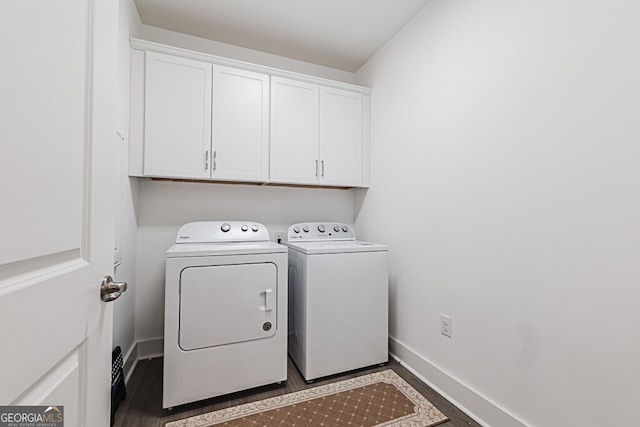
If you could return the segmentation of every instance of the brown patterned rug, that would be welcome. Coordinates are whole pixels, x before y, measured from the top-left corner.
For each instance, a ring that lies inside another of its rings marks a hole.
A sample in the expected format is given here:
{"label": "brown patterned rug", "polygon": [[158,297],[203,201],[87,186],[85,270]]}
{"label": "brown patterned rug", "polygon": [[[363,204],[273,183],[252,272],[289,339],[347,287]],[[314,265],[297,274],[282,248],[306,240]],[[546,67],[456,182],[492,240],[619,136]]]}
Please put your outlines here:
{"label": "brown patterned rug", "polygon": [[165,427],[252,426],[399,426],[424,427],[433,426],[449,420],[425,398],[390,369],[380,372],[263,400],[168,423]]}

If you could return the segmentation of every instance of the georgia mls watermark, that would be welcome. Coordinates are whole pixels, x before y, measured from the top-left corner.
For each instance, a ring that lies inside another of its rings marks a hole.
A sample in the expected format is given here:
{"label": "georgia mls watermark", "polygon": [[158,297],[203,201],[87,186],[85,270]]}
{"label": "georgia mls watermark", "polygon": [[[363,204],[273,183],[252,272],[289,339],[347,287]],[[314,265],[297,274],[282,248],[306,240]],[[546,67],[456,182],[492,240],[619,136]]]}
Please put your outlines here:
{"label": "georgia mls watermark", "polygon": [[0,427],[64,427],[64,406],[0,406]]}

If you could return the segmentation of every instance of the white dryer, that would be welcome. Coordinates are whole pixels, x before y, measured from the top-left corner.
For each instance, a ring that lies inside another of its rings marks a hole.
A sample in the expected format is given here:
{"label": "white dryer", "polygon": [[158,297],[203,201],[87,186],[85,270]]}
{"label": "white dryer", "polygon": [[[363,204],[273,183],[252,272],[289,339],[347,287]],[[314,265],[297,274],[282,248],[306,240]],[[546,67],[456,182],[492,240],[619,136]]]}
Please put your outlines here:
{"label": "white dryer", "polygon": [[289,325],[288,348],[289,354],[306,381],[388,361],[388,275],[387,246],[356,240],[353,230],[345,223],[297,223],[289,228],[285,243],[289,248]]}
{"label": "white dryer", "polygon": [[287,247],[269,241],[269,232],[264,225],[253,222],[231,221],[207,221],[184,224],[179,230],[175,244],[166,252],[163,402],[164,408],[286,380],[287,376]]}

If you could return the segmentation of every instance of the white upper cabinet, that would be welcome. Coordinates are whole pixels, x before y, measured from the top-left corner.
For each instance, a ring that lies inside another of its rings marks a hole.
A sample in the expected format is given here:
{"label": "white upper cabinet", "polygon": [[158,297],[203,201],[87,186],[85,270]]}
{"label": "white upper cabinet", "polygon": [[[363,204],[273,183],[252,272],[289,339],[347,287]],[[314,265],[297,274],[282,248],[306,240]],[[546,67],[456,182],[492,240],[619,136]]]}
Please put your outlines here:
{"label": "white upper cabinet", "polygon": [[214,65],[213,87],[212,164],[212,178],[218,180],[264,182],[268,181],[269,165],[269,75]]}
{"label": "white upper cabinet", "polygon": [[146,60],[144,133],[144,175],[178,178],[210,178],[209,164],[211,137],[211,100],[212,64],[154,52],[146,52]]}
{"label": "white upper cabinet", "polygon": [[320,183],[324,185],[337,186],[362,186],[362,94],[354,92],[320,86],[319,150],[320,170]]}
{"label": "white upper cabinet", "polygon": [[272,92],[271,105],[271,112],[270,181],[276,183],[317,184],[319,173],[318,144],[319,138],[318,132],[319,116],[319,89],[318,85],[281,78],[273,77],[271,83]]}
{"label": "white upper cabinet", "polygon": [[234,181],[263,182],[268,181],[269,119],[269,76],[267,75],[149,51],[146,55],[145,94],[144,175],[156,177],[225,180]]}
{"label": "white upper cabinet", "polygon": [[338,187],[369,187],[369,89],[355,85],[313,77],[132,39],[129,153],[129,175],[157,178],[230,182],[245,182]]}
{"label": "white upper cabinet", "polygon": [[271,164],[270,181],[276,183],[285,183],[353,187],[362,185],[362,158],[363,154],[362,121],[363,101],[360,93],[281,78],[273,77],[272,82],[271,123]]}

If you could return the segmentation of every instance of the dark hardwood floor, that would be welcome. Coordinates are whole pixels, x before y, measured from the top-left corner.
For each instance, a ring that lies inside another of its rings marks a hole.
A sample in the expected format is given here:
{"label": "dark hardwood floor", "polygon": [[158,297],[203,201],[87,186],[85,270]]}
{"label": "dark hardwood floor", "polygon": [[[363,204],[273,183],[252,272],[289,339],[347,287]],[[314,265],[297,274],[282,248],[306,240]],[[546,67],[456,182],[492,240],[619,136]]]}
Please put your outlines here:
{"label": "dark hardwood floor", "polygon": [[288,380],[283,384],[266,386],[176,407],[172,410],[162,410],[162,358],[139,361],[127,386],[127,397],[117,410],[115,421],[115,427],[160,427],[169,422],[229,407],[280,395],[387,369],[391,369],[418,391],[451,420],[439,426],[448,427],[481,426],[422,382],[397,362],[392,360],[384,366],[377,366],[330,377],[307,384],[290,360],[288,364]]}

